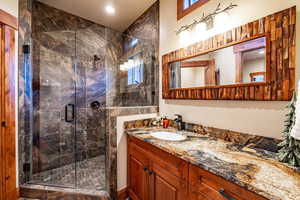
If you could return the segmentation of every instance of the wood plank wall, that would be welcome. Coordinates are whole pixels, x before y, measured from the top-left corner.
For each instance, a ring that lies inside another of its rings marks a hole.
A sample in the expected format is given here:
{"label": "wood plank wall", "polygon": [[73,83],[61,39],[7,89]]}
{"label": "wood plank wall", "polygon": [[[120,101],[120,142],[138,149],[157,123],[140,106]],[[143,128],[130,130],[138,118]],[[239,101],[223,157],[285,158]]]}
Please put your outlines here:
{"label": "wood plank wall", "polygon": [[[162,86],[163,84],[163,99],[182,99],[205,100],[246,100],[269,101],[283,101],[290,100],[293,94],[295,87],[295,47],[296,43],[295,39],[296,35],[296,7],[293,7],[238,27],[224,33],[212,37],[204,41],[198,42],[190,46],[176,50],[167,54],[162,57],[163,73]],[[226,86],[215,86],[203,88],[169,89],[169,63],[186,59],[206,53],[218,49],[227,47],[260,36],[265,36],[269,37],[267,56],[270,58],[267,64],[266,74],[267,83],[238,84]]]}

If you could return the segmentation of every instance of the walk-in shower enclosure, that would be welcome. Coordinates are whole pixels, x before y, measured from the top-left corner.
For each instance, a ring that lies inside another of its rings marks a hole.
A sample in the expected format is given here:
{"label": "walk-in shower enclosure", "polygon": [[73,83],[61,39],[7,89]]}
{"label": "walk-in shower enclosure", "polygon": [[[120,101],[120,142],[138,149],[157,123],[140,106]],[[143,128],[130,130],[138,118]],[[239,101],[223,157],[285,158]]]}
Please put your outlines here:
{"label": "walk-in shower enclosure", "polygon": [[22,185],[26,183],[93,190],[110,190],[112,178],[111,163],[115,156],[111,151],[116,136],[111,134],[107,127],[111,119],[106,111],[119,107],[142,106],[154,106],[158,104],[157,91],[158,77],[155,45],[146,39],[136,38],[70,14],[36,1],[31,2],[20,0],[20,32],[19,43],[20,47],[19,76],[19,123],[20,159],[19,163],[20,181]]}

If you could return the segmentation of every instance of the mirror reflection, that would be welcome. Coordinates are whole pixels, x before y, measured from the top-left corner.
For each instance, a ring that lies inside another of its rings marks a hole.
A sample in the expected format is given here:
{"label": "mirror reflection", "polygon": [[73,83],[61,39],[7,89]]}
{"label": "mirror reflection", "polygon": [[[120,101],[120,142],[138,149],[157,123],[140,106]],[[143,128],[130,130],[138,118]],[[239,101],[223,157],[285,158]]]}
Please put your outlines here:
{"label": "mirror reflection", "polygon": [[241,43],[225,48],[221,49],[196,57],[189,59],[171,63],[169,72],[170,74],[170,88],[187,88],[211,86],[217,86],[248,83],[261,82],[265,82],[266,74],[266,37],[260,37],[262,38],[255,39]]}

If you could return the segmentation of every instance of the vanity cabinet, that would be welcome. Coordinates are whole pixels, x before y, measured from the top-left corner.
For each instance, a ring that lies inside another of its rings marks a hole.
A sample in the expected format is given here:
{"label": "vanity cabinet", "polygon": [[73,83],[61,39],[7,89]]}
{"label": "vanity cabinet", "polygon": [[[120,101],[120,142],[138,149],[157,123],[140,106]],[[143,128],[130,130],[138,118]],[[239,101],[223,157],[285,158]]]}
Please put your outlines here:
{"label": "vanity cabinet", "polygon": [[266,200],[264,197],[260,196],[224,179],[185,161],[150,144],[136,138],[132,136],[128,136],[128,193],[132,200],[216,200]]}
{"label": "vanity cabinet", "polygon": [[186,182],[188,175],[188,164],[184,161],[148,144],[138,140],[132,137],[128,137],[128,192],[130,197],[134,200],[175,200],[186,199],[188,192]]}

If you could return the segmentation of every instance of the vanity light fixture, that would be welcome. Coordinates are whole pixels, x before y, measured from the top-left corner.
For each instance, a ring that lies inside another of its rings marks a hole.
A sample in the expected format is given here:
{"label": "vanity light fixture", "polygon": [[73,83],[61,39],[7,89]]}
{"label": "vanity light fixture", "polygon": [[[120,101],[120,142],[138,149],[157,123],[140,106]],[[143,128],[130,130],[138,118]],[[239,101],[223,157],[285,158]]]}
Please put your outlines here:
{"label": "vanity light fixture", "polygon": [[115,14],[115,8],[111,5],[107,5],[105,8],[106,12],[111,15]]}
{"label": "vanity light fixture", "polygon": [[203,15],[201,19],[199,20],[194,20],[194,22],[188,25],[185,25],[183,26],[179,29],[176,32],[177,35],[181,33],[182,32],[187,31],[192,29],[197,25],[203,23],[205,23],[207,28],[205,29],[212,29],[214,25],[214,21],[216,16],[224,13],[228,13],[228,11],[236,7],[237,7],[237,5],[232,3],[230,5],[223,9],[221,9],[221,4],[220,2],[214,12],[210,14],[205,16],[204,12]]}
{"label": "vanity light fixture", "polygon": [[191,35],[191,31],[187,30],[183,31],[182,31],[180,35],[180,43],[183,44],[189,44],[193,42],[191,39],[192,38]]}
{"label": "vanity light fixture", "polygon": [[265,54],[265,50],[261,50],[260,52],[259,50],[259,54],[262,54],[260,55]]}
{"label": "vanity light fixture", "polygon": [[222,12],[218,14],[217,14],[214,19],[213,25],[216,29],[221,30],[225,30],[227,27],[229,20],[229,16],[228,12]]}
{"label": "vanity light fixture", "polygon": [[128,60],[121,64],[120,65],[119,67],[121,71],[127,71],[131,69],[139,66],[143,64],[143,61],[139,59],[128,59]]}

